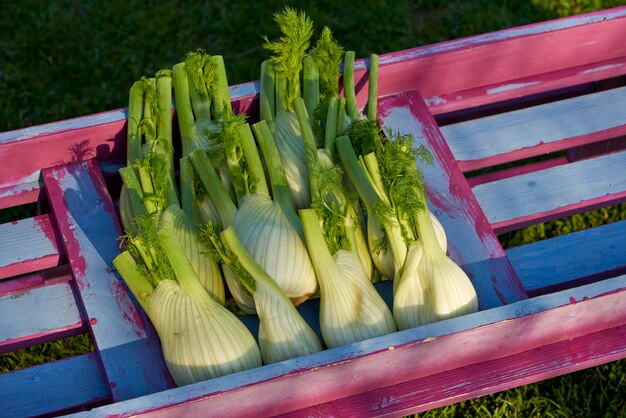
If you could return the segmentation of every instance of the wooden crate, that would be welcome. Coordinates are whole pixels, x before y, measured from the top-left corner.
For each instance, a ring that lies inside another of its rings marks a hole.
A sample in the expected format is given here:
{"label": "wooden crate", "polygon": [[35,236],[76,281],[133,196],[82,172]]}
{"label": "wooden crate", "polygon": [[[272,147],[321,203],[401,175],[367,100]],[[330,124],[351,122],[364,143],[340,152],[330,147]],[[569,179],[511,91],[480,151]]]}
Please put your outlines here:
{"label": "wooden crate", "polygon": [[[435,154],[435,164],[425,169],[432,209],[449,233],[450,256],[468,272],[478,292],[480,312],[175,389],[163,362],[154,330],[112,267],[120,231],[115,205],[119,185],[115,171],[125,162],[125,108],[0,134],[0,209],[38,202],[40,215],[0,225],[0,353],[72,335],[91,333],[97,349],[93,352],[0,375],[0,408],[2,416],[74,413],[92,417],[140,415],[161,416],[401,416],[514,387],[626,357],[626,244],[626,220],[506,250],[502,249],[495,234],[626,201],[626,153],[623,149],[626,124],[626,7],[622,7],[383,55],[380,60],[379,109],[384,125],[411,134]],[[255,113],[258,84],[250,83],[230,87],[236,110]],[[357,62],[358,101],[364,103],[367,90],[366,60]],[[313,301],[300,308],[315,328],[316,307]],[[378,290],[389,298],[389,284],[381,284]],[[254,330],[255,317],[244,320]]]}

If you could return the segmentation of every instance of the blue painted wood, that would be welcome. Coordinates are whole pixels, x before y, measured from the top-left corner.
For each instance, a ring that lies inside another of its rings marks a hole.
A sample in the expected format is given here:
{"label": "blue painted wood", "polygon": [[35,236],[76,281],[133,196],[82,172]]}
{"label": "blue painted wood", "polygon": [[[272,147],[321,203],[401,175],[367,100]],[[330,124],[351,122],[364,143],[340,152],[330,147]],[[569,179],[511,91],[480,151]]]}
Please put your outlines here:
{"label": "blue painted wood", "polygon": [[445,126],[440,128],[457,161],[474,161],[541,145],[552,143],[617,127],[626,124],[626,114],[623,110],[626,106],[626,87],[614,89],[567,99]]}
{"label": "blue painted wood", "polygon": [[535,294],[556,288],[574,284],[586,278],[602,278],[606,276],[626,269],[626,254],[624,240],[626,236],[626,220],[621,221],[513,248],[506,250],[508,256],[526,290],[531,294]]}
{"label": "blue painted wood", "polygon": [[112,260],[119,253],[117,237],[122,234],[114,208],[95,160],[88,161],[42,170],[43,177],[50,204],[54,213],[77,288],[98,353],[101,359],[113,400],[118,401],[164,390],[174,386],[162,356],[156,333],[122,281],[112,268]]}
{"label": "blue painted wood", "polygon": [[0,416],[5,417],[22,417],[49,414],[79,407],[92,405],[106,401],[110,396],[96,356],[93,352],[12,372],[0,374]]}
{"label": "blue painted wood", "polygon": [[38,288],[18,293],[11,294],[0,297],[0,353],[10,352],[17,348],[41,342],[45,339],[52,340],[61,338],[58,334],[77,333],[84,328],[82,319],[73,293],[70,284],[66,282]]}
{"label": "blue painted wood", "polygon": [[485,213],[490,224],[512,223],[513,220],[532,217],[539,222],[544,214],[553,216],[565,213],[571,208],[575,209],[586,206],[585,202],[596,200],[604,202],[608,205],[618,199],[623,199],[626,193],[626,152],[620,152],[538,171],[475,186],[473,192]]}
{"label": "blue painted wood", "polygon": [[[444,336],[454,337],[470,330],[484,330],[483,336],[502,341],[514,341],[513,346],[520,352],[531,350],[535,343],[537,347],[587,334],[592,327],[595,333],[618,325],[619,319],[606,314],[603,310],[610,310],[617,313],[625,307],[626,275],[596,283],[524,300],[503,306],[339,347],[313,354],[155,394],[97,408],[88,412],[71,415],[78,417],[102,417],[136,415],[153,411],[154,416],[168,416],[177,415],[176,408],[185,405],[195,412],[185,416],[206,416],[206,410],[218,414],[212,407],[223,399],[246,390],[264,386],[257,383],[285,380],[284,393],[277,399],[268,393],[266,398],[248,399],[260,407],[269,403],[283,402],[287,398],[294,402],[304,394],[317,389],[322,390],[322,386],[314,386],[314,373],[320,373],[318,384],[334,385],[367,384],[364,380],[343,379],[338,382],[328,380],[334,368],[346,367],[344,376],[375,372],[372,366],[350,371],[350,365],[357,359],[374,359],[378,357],[386,357],[379,365],[381,372],[391,375],[400,371],[396,366],[406,371],[406,361],[413,361],[416,367],[426,367],[420,356],[419,342],[436,344]],[[456,346],[464,349],[455,353],[455,357],[465,355],[466,351],[476,350],[479,358],[481,350],[499,353],[499,358],[515,354],[515,350],[503,351],[495,340],[492,344],[477,344],[473,341],[464,340],[461,335]],[[508,329],[501,335],[489,331],[489,326],[506,326],[515,322],[518,332]],[[231,404],[228,415],[221,410],[221,416],[240,416],[245,404]],[[443,363],[439,372],[444,372],[446,359],[451,360],[450,354],[435,350],[436,355]],[[570,307],[575,304],[578,314],[558,315],[559,309]],[[550,321],[533,320],[534,315],[550,312]],[[288,386],[301,375],[309,376],[307,387],[302,382]],[[403,366],[390,363],[399,359]],[[291,408],[308,406],[295,403]],[[403,349],[411,351],[404,358]],[[556,321],[561,321],[561,328],[556,326]],[[245,407],[245,411],[253,411],[252,407]],[[602,303],[608,298],[612,303]]]}

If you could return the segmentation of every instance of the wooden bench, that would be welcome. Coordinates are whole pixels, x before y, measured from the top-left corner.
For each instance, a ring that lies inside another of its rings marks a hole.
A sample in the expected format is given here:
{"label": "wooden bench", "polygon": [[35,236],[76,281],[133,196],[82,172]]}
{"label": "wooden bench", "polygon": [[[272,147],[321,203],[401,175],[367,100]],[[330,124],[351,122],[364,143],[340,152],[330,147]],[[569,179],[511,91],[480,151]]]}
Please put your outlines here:
{"label": "wooden bench", "polygon": [[[380,56],[379,109],[383,124],[412,135],[436,156],[434,165],[424,168],[433,210],[449,233],[450,255],[470,274],[479,295],[480,312],[175,389],[165,367],[154,330],[112,267],[120,230],[115,207],[119,185],[115,172],[125,161],[125,108],[0,134],[0,209],[38,202],[39,215],[0,224],[0,353],[89,332],[96,346],[96,351],[0,375],[0,410],[2,416],[60,415],[95,416],[218,416],[397,416],[426,410],[586,368],[626,357],[626,220],[505,250],[495,234],[626,201],[626,153],[622,137],[626,134],[626,7],[622,7],[393,53]],[[230,87],[236,109],[254,114],[259,85],[250,83]],[[367,60],[356,63],[359,101],[365,101]],[[301,305],[299,309],[316,329],[316,302]],[[390,283],[381,283],[377,289],[390,300]],[[251,315],[243,320],[253,331],[258,324]]]}

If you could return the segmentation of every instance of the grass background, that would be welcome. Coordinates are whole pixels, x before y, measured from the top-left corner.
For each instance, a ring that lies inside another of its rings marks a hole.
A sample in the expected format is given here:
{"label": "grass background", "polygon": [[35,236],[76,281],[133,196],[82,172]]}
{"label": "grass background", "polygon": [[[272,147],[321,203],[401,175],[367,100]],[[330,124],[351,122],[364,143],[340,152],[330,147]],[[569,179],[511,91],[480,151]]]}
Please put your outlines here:
{"label": "grass background", "polygon": [[[178,63],[186,52],[200,48],[225,57],[230,85],[257,79],[260,62],[268,56],[262,48],[262,34],[271,38],[278,35],[271,16],[286,4],[305,11],[315,23],[317,33],[325,25],[330,27],[341,44],[355,51],[358,58],[506,28],[626,4],[626,1],[574,0],[396,0],[329,1],[219,0],[202,2],[184,1],[46,1],[25,0],[4,4],[0,22],[0,132],[120,108],[126,106],[129,88],[135,80]],[[425,417],[607,417],[626,416],[626,363],[622,361],[420,414]],[[526,229],[501,238],[505,246],[541,239],[626,217],[623,205]],[[80,337],[0,356],[0,372],[92,349],[88,338]],[[16,211],[0,211],[0,223],[14,218]]]}

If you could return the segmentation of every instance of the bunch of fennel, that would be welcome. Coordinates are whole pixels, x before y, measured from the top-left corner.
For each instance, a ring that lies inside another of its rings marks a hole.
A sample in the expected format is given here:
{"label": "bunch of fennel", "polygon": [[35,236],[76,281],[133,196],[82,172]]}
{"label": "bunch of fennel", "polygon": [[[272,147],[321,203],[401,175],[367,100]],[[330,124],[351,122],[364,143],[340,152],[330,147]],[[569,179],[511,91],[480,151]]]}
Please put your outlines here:
{"label": "bunch of fennel", "polygon": [[[260,366],[262,362],[259,348],[254,338],[240,320],[231,312],[211,298],[200,283],[175,234],[173,225],[161,225],[157,216],[148,214],[136,219],[138,234],[126,236],[126,249],[112,261],[114,265],[152,322],[159,336],[166,364],[176,384],[181,386]],[[164,213],[180,209],[172,205],[164,209]]]}
{"label": "bunch of fennel", "polygon": [[[309,298],[317,291],[317,279],[302,237],[301,227],[295,211],[273,137],[264,120],[251,127],[241,119],[237,129],[222,127],[222,141],[224,154],[237,194],[237,204],[229,198],[206,154],[198,149],[191,154],[191,160],[205,188],[212,191],[211,196],[218,213],[220,226],[224,229],[233,226],[246,249],[297,306]],[[241,309],[249,313],[255,312],[255,306],[251,296],[241,289],[232,293]],[[265,174],[252,132],[252,128],[259,142],[267,168],[271,186],[271,194],[265,179]],[[234,115],[223,120],[235,120]]]}
{"label": "bunch of fennel", "polygon": [[171,70],[160,70],[154,77],[148,78],[144,77],[134,83],[129,92],[127,140],[127,166],[138,177],[143,199],[139,200],[127,190],[125,184],[122,189],[120,199],[120,214],[123,227],[128,230],[135,230],[133,223],[134,218],[145,213],[161,212],[167,205],[179,203],[175,186],[172,134],[172,87]]}
{"label": "bunch of fennel", "polygon": [[213,298],[221,304],[225,304],[225,293],[222,275],[217,264],[201,252],[202,248],[197,239],[197,215],[194,204],[190,202],[189,180],[188,162],[181,161],[181,190],[185,213],[177,213],[174,218],[172,212],[165,213],[163,208],[179,204],[174,175],[174,166],[172,130],[172,92],[171,71],[161,70],[154,79],[143,78],[134,84],[129,94],[128,159],[132,164],[120,170],[124,193],[120,200],[121,204],[120,213],[126,231],[136,232],[132,220],[145,214],[169,217],[163,221],[176,225],[175,232],[201,283]]}
{"label": "bunch of fennel", "polygon": [[478,307],[476,292],[470,280],[463,270],[446,255],[444,239],[438,238],[433,222],[433,218],[427,207],[427,198],[422,176],[416,165],[418,160],[431,158],[424,148],[413,149],[414,140],[411,136],[397,134],[387,129],[385,143],[378,132],[370,137],[369,144],[363,140],[357,145],[369,147],[372,151],[358,158],[356,154],[350,137],[346,136],[337,139],[336,144],[343,166],[367,208],[369,216],[374,216],[385,234],[384,241],[393,257],[394,273],[394,295],[393,312],[398,329],[405,329],[476,311]]}
{"label": "bunch of fennel", "polygon": [[[215,136],[219,134],[221,117],[230,109],[230,99],[226,72],[223,57],[219,55],[210,55],[201,49],[186,55],[185,60],[173,66],[173,83],[176,101],[176,115],[180,133],[182,158],[188,157],[190,153],[198,149],[206,151],[210,156],[219,155],[214,152]],[[216,211],[201,184],[196,181],[194,190],[200,221],[210,220],[215,223],[218,219]],[[213,161],[224,184],[233,199],[235,195],[228,170],[224,164]]]}
{"label": "bunch of fennel", "polygon": [[245,249],[232,225],[227,228],[220,233],[212,224],[208,223],[202,231],[206,244],[213,254],[229,266],[248,293],[252,295],[259,320],[259,330],[258,339],[262,357],[265,363],[269,364],[321,351],[323,347],[317,335],[304,320],[296,309],[292,302],[274,280],[254,259],[250,253]]}
{"label": "bunch of fennel", "polygon": [[367,249],[360,248],[355,236],[362,228],[355,215],[356,197],[347,192],[343,186],[341,168],[329,161],[322,163],[319,156],[328,154],[318,152],[308,117],[304,100],[298,97],[294,102],[307,152],[307,161],[310,174],[310,184],[312,208],[299,210],[307,245],[320,285],[320,327],[324,341],[330,348],[387,334],[396,330],[391,311],[374,287],[360,257],[365,255],[371,267]]}
{"label": "bunch of fennel", "polygon": [[323,348],[317,336],[294,307],[310,297],[317,290],[317,280],[306,248],[300,236],[299,223],[294,223],[295,213],[271,134],[265,122],[261,122],[253,127],[256,133],[269,168],[269,176],[272,186],[272,199],[269,192],[260,158],[249,126],[241,121],[239,130],[224,125],[222,143],[235,188],[238,192],[238,207],[230,200],[206,154],[199,150],[192,152],[191,158],[205,187],[213,192],[212,196],[223,226],[207,221],[203,229],[204,242],[214,256],[224,264],[238,281],[240,287],[229,286],[233,291],[233,297],[242,310],[257,313],[260,322],[259,342],[263,359],[267,364],[319,351]]}

